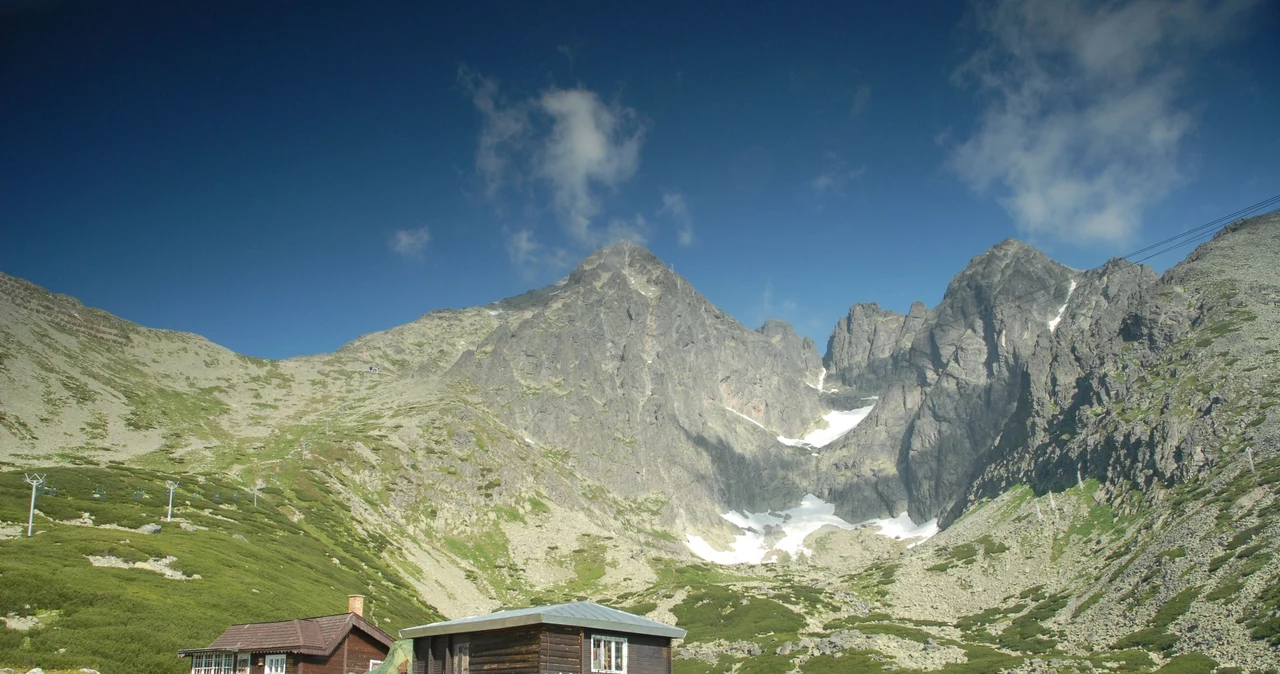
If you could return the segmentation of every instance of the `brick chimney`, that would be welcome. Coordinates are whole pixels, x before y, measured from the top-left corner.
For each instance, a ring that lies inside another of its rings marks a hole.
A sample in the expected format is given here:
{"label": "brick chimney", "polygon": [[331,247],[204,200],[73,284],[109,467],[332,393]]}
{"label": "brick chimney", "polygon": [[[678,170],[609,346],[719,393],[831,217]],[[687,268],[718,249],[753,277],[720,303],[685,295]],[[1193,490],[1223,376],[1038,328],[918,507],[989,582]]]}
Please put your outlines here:
{"label": "brick chimney", "polygon": [[348,596],[348,612],[363,617],[365,599],[365,595],[353,594]]}

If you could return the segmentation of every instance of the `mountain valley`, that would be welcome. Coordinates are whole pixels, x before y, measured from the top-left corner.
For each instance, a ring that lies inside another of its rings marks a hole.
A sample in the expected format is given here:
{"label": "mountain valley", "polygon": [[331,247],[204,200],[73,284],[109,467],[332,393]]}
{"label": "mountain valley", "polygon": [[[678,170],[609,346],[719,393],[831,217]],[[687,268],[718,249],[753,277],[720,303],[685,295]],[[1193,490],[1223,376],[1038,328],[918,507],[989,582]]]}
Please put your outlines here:
{"label": "mountain valley", "polygon": [[[915,303],[905,315],[857,303],[835,325],[824,352],[780,320],[750,330],[713,305],[647,249],[624,242],[593,253],[557,284],[479,307],[434,311],[406,325],[361,337],[332,353],[271,361],[239,355],[196,335],[144,328],[11,276],[0,277],[0,667],[186,672],[176,649],[210,642],[227,624],[330,613],[349,592],[369,595],[372,617],[389,630],[509,607],[587,598],[689,629],[676,654],[676,672],[1019,671],[1265,672],[1280,669],[1280,497],[1280,331],[1280,211],[1231,224],[1164,274],[1119,258],[1089,271],[1069,269],[1022,242],[1007,239],[979,255],[953,279],[938,307]],[[47,475],[36,497],[35,536],[25,536],[31,472]]]}

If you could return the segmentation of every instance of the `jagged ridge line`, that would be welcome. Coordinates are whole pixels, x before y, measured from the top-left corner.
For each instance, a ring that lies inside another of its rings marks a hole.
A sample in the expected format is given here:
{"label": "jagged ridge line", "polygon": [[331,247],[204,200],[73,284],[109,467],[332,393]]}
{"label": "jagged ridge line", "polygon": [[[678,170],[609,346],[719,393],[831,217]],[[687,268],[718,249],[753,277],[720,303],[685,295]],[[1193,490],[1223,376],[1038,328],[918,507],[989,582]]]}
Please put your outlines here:
{"label": "jagged ridge line", "polygon": [[[1127,259],[1169,242],[1199,233],[1195,238],[1185,240],[1137,260],[1129,260],[1135,264],[1140,264],[1145,261],[1184,245],[1195,242],[1213,234],[1218,230],[1253,214],[1262,208],[1280,203],[1280,193],[1232,213],[1222,216],[1192,229],[1138,250],[1119,256],[1120,259]],[[1070,277],[1063,281],[1056,282],[1029,292],[1016,296],[1003,304],[1009,305],[1043,292],[1050,291],[1074,279]],[[932,326],[934,329],[960,323],[954,320],[936,323]],[[1085,270],[1085,272],[1101,270],[1112,257],[1105,262]],[[1037,302],[1028,307],[1028,311],[1041,307],[1045,302]],[[993,308],[999,305],[993,304]]]}

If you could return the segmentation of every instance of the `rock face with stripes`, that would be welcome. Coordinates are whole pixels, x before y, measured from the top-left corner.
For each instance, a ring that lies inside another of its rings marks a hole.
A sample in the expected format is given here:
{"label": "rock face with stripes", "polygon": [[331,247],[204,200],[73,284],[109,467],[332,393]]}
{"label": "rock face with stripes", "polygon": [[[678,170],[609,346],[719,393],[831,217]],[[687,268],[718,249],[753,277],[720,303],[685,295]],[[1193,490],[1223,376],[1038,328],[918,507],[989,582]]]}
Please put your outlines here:
{"label": "rock face with stripes", "polygon": [[1212,459],[1204,448],[1231,436],[1220,393],[1189,384],[1207,361],[1197,349],[1235,330],[1246,330],[1262,307],[1251,306],[1273,289],[1262,280],[1275,274],[1265,260],[1280,253],[1276,213],[1232,225],[1163,276],[1146,267],[1117,258],[1098,268],[1079,272],[1058,264],[1027,245],[1009,239],[976,258],[950,284],[942,302],[930,311],[917,303],[906,317],[869,305],[857,305],[834,327],[825,361],[832,382],[848,400],[877,396],[876,409],[861,425],[824,452],[819,488],[848,520],[909,511],[916,521],[957,518],[968,504],[1022,482],[1040,490],[1062,488],[1094,476],[1107,484],[1169,483],[1210,467]]}
{"label": "rock face with stripes", "polygon": [[720,508],[768,509],[790,507],[805,494],[798,476],[810,462],[808,455],[777,443],[776,436],[800,437],[826,410],[817,387],[823,364],[813,340],[800,338],[788,324],[771,320],[758,330],[750,330],[709,302],[645,248],[624,243],[595,252],[560,283],[491,305],[500,323],[452,366],[448,374],[477,386],[489,408],[502,411],[506,425],[526,432],[532,441],[570,451],[574,468],[626,499],[657,493],[682,495],[673,517],[682,512],[718,525]]}
{"label": "rock face with stripes", "polygon": [[837,325],[830,339],[826,365],[851,397],[878,397],[871,416],[829,452],[828,492],[849,518],[860,518],[908,511],[919,522],[962,509],[978,476],[998,459],[1043,431],[1052,410],[1059,408],[1084,372],[1098,368],[1123,340],[1120,329],[1143,314],[1151,289],[1160,283],[1157,273],[1119,260],[1096,270],[1078,272],[1051,260],[1033,247],[1008,239],[979,256],[951,282],[941,303],[931,311],[917,303],[906,317],[868,305],[857,305]]}

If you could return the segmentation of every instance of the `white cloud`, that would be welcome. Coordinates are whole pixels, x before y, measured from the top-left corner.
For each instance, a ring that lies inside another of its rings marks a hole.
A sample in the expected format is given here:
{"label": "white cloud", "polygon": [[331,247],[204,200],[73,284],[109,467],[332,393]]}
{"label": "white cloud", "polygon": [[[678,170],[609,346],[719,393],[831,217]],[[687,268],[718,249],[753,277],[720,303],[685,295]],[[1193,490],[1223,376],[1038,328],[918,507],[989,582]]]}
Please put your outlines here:
{"label": "white cloud", "polygon": [[1047,235],[1074,242],[1124,242],[1140,228],[1144,210],[1188,179],[1179,159],[1183,143],[1195,126],[1195,113],[1179,101],[1186,63],[1198,52],[1223,42],[1243,14],[1260,0],[1137,0],[1123,4],[1090,0],[999,0],[979,7],[978,24],[989,46],[975,52],[956,77],[957,83],[972,85],[988,99],[973,135],[951,148],[946,165],[979,193],[993,192],[1022,232],[1032,235]]}
{"label": "white cloud", "polygon": [[866,172],[867,168],[865,164],[860,166],[851,168],[846,161],[834,152],[829,152],[825,154],[826,166],[822,172],[808,182],[809,188],[818,196],[830,195],[835,196],[843,196],[845,187],[850,183],[862,177]]}
{"label": "white cloud", "polygon": [[587,246],[601,245],[601,236],[592,230],[592,221],[601,211],[599,189],[614,189],[632,177],[639,166],[639,154],[645,131],[634,110],[615,104],[606,104],[593,92],[583,89],[562,90],[553,88],[543,93],[538,102],[540,110],[552,119],[552,128],[543,143],[538,162],[539,173],[551,186],[554,205],[570,238],[576,243]]}
{"label": "white cloud", "polygon": [[[578,247],[598,247],[624,238],[641,242],[648,236],[648,223],[640,216],[635,219],[612,218],[600,226],[604,197],[631,179],[637,170],[647,126],[635,110],[616,102],[604,102],[596,93],[584,88],[564,89],[552,87],[535,97],[509,104],[499,96],[497,82],[462,66],[459,70],[459,80],[483,118],[475,160],[477,173],[485,183],[484,197],[497,203],[510,186],[545,186],[546,191],[528,189],[525,196],[546,195],[571,245]],[[514,259],[531,260],[537,247],[531,229],[525,228],[508,235],[508,251]],[[575,51],[565,45],[560,51],[570,57]],[[542,259],[564,257],[544,252]]]}
{"label": "white cloud", "polygon": [[855,93],[854,98],[850,110],[850,119],[856,119],[866,112],[869,107],[871,98],[871,90],[869,86],[864,84],[858,87]]}
{"label": "white cloud", "polygon": [[560,272],[572,266],[576,261],[574,255],[563,248],[546,246],[537,240],[535,233],[527,227],[516,231],[505,233],[505,248],[511,262],[530,278],[535,277],[538,271],[547,269]]}
{"label": "white cloud", "polygon": [[641,214],[636,214],[633,219],[629,220],[622,218],[612,218],[606,228],[598,235],[597,240],[600,245],[608,245],[625,241],[643,245],[647,242],[651,229],[647,220]]}
{"label": "white cloud", "polygon": [[692,245],[694,241],[692,219],[687,202],[683,194],[677,191],[668,191],[663,193],[662,198],[663,205],[658,212],[658,216],[669,216],[676,222],[678,227],[677,234],[679,246],[686,247]]}
{"label": "white cloud", "polygon": [[556,48],[557,51],[568,59],[571,71],[573,67],[576,59],[575,51],[569,44],[559,44]]}
{"label": "white cloud", "polygon": [[[481,76],[464,65],[459,68],[458,79],[483,117],[482,126],[475,159],[477,170],[485,183],[485,196],[493,200],[503,187],[510,173],[516,172],[510,156],[522,147],[531,130],[527,104],[504,105],[498,96],[498,81]],[[518,181],[520,177],[517,172],[514,177]]]}
{"label": "white cloud", "polygon": [[407,258],[421,258],[431,238],[428,229],[424,226],[419,228],[407,230],[398,230],[391,236],[390,247],[396,253]]}
{"label": "white cloud", "polygon": [[528,229],[522,229],[507,234],[506,241],[506,250],[511,261],[518,266],[526,266],[535,262],[541,245],[537,242],[533,232]]}

